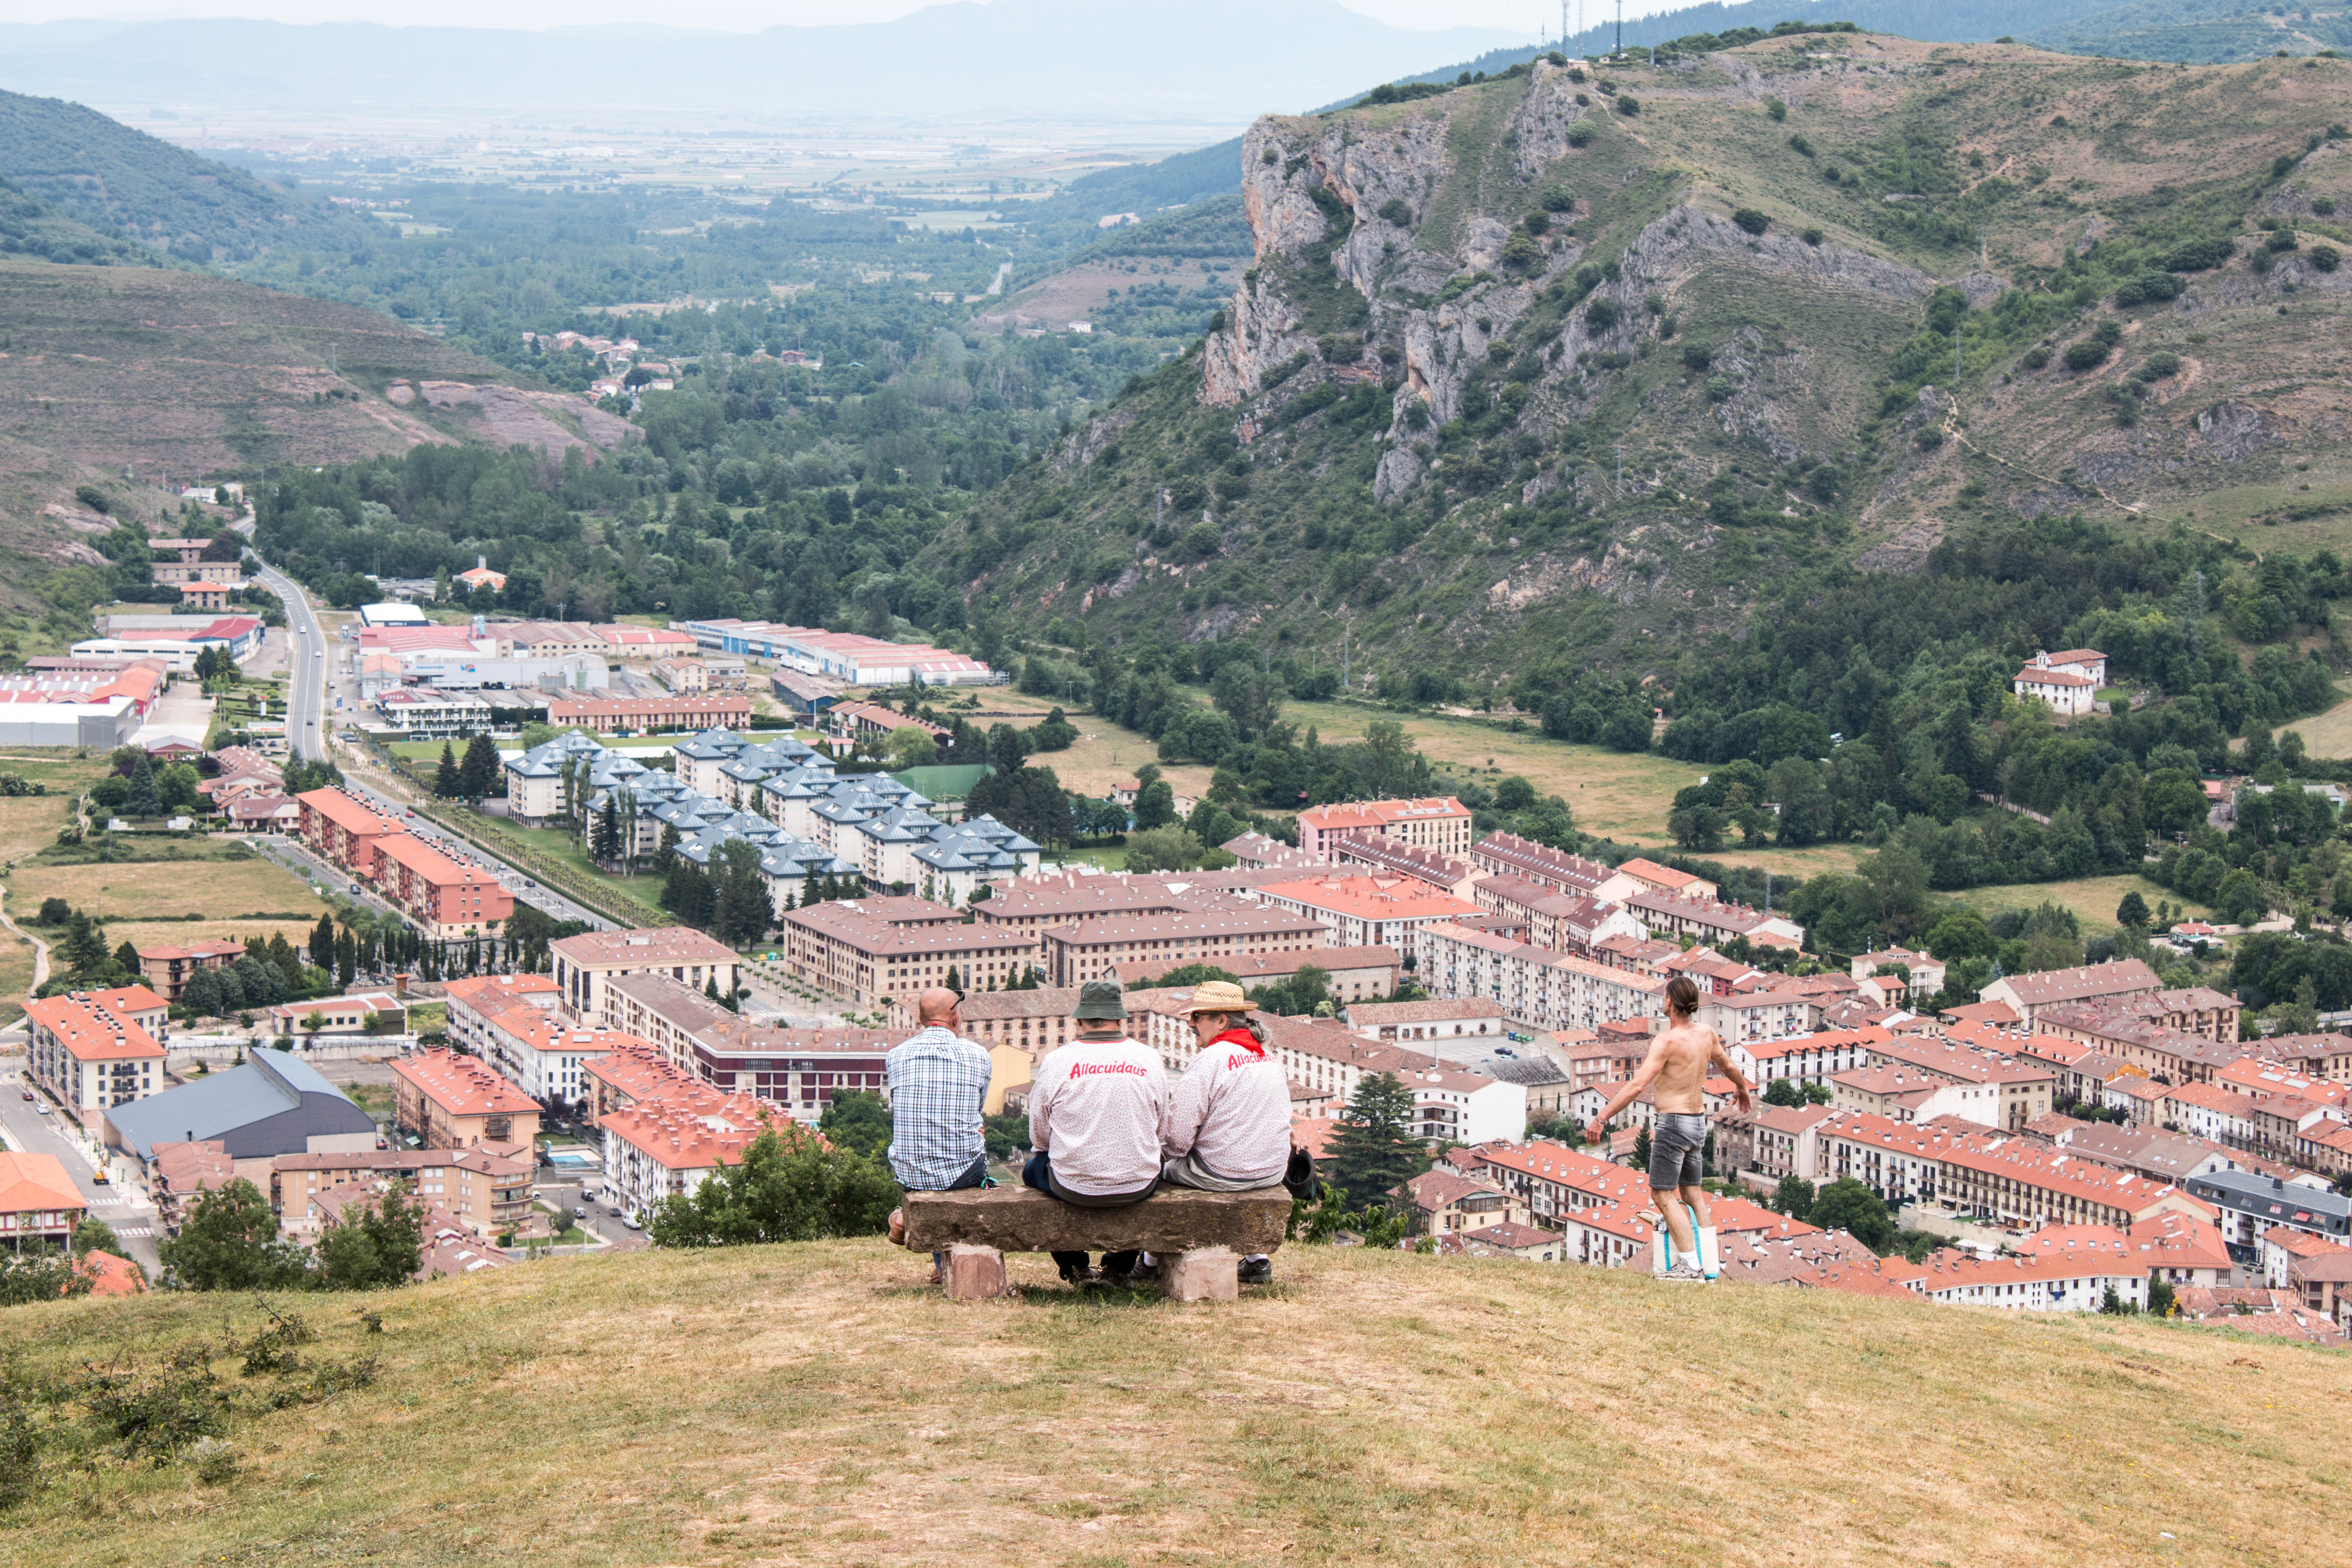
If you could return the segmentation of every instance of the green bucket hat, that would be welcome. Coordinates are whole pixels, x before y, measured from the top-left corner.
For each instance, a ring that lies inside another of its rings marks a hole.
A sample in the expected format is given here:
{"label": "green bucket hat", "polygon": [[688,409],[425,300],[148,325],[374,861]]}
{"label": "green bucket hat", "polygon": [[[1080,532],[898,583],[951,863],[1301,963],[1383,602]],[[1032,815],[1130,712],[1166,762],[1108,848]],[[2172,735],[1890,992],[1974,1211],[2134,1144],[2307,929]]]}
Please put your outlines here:
{"label": "green bucket hat", "polygon": [[1116,981],[1097,980],[1084,983],[1074,1016],[1076,1020],[1100,1020],[1123,1021],[1127,1016],[1121,988]]}

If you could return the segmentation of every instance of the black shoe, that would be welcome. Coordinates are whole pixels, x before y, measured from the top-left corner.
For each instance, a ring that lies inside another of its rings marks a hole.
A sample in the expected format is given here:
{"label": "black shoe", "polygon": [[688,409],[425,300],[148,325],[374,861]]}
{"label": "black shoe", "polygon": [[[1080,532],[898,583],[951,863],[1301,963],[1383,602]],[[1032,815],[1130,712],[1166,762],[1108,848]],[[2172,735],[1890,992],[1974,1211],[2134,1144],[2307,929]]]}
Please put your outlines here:
{"label": "black shoe", "polygon": [[1060,1277],[1066,1283],[1080,1287],[1099,1283],[1099,1275],[1091,1266],[1065,1266],[1060,1270]]}
{"label": "black shoe", "polygon": [[1244,1258],[1239,1264],[1237,1271],[1238,1284],[1256,1285],[1272,1283],[1271,1258],[1263,1254]]}

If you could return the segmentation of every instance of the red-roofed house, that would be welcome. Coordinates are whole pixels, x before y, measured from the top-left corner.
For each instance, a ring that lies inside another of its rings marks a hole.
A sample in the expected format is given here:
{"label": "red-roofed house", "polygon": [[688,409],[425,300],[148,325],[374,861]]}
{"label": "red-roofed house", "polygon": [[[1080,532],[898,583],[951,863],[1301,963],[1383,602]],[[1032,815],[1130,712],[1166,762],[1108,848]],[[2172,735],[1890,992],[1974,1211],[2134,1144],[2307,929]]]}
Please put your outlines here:
{"label": "red-roofed house", "polygon": [[[2048,653],[2040,653],[2012,679],[2013,690],[2018,697],[2039,699],[2064,716],[2090,712],[2102,681],[2078,665],[2058,665]],[[2104,655],[2099,655],[2096,668],[2104,674]]]}
{"label": "red-roofed house", "polygon": [[373,879],[376,872],[376,847],[385,839],[406,833],[401,822],[341,789],[323,788],[303,792],[295,797],[300,808],[299,833],[307,847],[334,866],[360,878]]}
{"label": "red-roofed house", "polygon": [[488,870],[457,862],[415,836],[404,833],[376,841],[374,882],[428,939],[442,941],[498,934],[512,913],[513,896]]}
{"label": "red-roofed house", "polygon": [[198,969],[215,969],[233,963],[247,952],[240,942],[226,939],[209,939],[180,945],[165,945],[136,950],[142,979],[147,986],[168,1003],[176,1004],[188,978]]}
{"label": "red-roofed house", "polygon": [[1414,933],[1427,925],[1475,919],[1481,912],[1475,904],[1435,889],[1421,880],[1399,877],[1336,877],[1270,884],[1259,889],[1260,899],[1269,906],[1320,921],[1329,933],[1330,944],[1342,947],[1388,946],[1402,950],[1412,949]]}
{"label": "red-roofed house", "polygon": [[44,1088],[87,1127],[97,1127],[108,1109],[161,1092],[164,1088],[165,1049],[137,1019],[155,1016],[138,1003],[161,1003],[146,987],[134,987],[110,994],[132,999],[121,1014],[108,1008],[95,994],[76,992],[35,1001],[28,1005],[27,1077]]}
{"label": "red-roofed house", "polygon": [[426,1147],[461,1149],[488,1145],[502,1151],[519,1145],[528,1152],[539,1133],[540,1106],[480,1060],[443,1049],[424,1051],[390,1064],[396,1079],[396,1118],[401,1131],[417,1135]]}
{"label": "red-roofed house", "polygon": [[1473,830],[1471,811],[1452,796],[1347,803],[1311,807],[1298,815],[1299,849],[1309,856],[1329,858],[1329,840],[1340,835],[1382,835],[1444,855],[1461,857],[1470,851]]}
{"label": "red-roofed house", "polygon": [[767,1127],[773,1124],[783,1137],[814,1135],[797,1130],[777,1107],[741,1094],[722,1095],[704,1087],[691,1093],[648,1101],[606,1114],[599,1121],[604,1138],[606,1192],[612,1202],[634,1217],[646,1218],[670,1196],[689,1195],[719,1165],[740,1161],[743,1149]]}
{"label": "red-roofed house", "polygon": [[87,1212],[87,1203],[58,1158],[45,1153],[0,1151],[0,1241],[18,1248],[28,1240],[61,1247]]}

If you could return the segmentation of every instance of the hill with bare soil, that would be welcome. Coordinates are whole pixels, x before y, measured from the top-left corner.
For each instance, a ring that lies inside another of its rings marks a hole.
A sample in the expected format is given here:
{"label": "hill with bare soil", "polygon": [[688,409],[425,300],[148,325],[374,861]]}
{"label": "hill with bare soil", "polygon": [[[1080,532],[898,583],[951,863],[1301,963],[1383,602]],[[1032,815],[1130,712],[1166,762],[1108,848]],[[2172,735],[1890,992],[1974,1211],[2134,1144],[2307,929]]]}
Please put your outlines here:
{"label": "hill with bare soil", "polygon": [[[165,500],[163,487],[279,464],[326,465],[436,441],[605,449],[623,440],[626,424],[575,396],[514,386],[512,374],[383,315],[187,270],[131,266],[80,266],[0,257],[0,549],[50,562],[94,562],[87,540],[113,524],[75,496],[79,486],[97,485],[116,515],[152,515]],[[30,563],[5,575],[21,593],[41,568]]]}
{"label": "hill with bare soil", "polygon": [[[1592,1268],[1298,1247],[1276,1254],[1276,1283],[1220,1307],[1073,1295],[1042,1258],[1013,1258],[1014,1297],[958,1307],[919,1287],[919,1260],[871,1241],[538,1262],[380,1295],[278,1298],[316,1337],[287,1345],[252,1297],[158,1296],[5,1309],[15,1358],[5,1392],[37,1438],[29,1497],[5,1515],[15,1553],[43,1563],[531,1561],[737,1564],[1640,1563],[1645,1564],[2229,1564],[2325,1561],[2343,1531],[2334,1446],[2346,1402],[2343,1354],[2142,1320],[2000,1312],[1765,1286],[1673,1287]],[[218,1411],[157,1461],[99,1417]]]}

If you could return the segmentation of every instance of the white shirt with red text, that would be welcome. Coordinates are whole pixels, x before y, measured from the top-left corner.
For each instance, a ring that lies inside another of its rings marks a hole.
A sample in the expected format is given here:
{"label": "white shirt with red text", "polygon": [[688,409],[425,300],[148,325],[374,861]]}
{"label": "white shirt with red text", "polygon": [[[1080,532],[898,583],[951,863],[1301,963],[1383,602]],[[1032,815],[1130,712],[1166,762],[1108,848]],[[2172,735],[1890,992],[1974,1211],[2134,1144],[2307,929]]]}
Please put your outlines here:
{"label": "white shirt with red text", "polygon": [[1132,1037],[1114,1040],[1072,1042],[1046,1055],[1038,1066],[1028,1099],[1032,1147],[1047,1152],[1055,1181],[1071,1191],[1091,1195],[1114,1195],[1149,1187],[1161,1169],[1160,1124],[1169,1094],[1159,1054]]}

